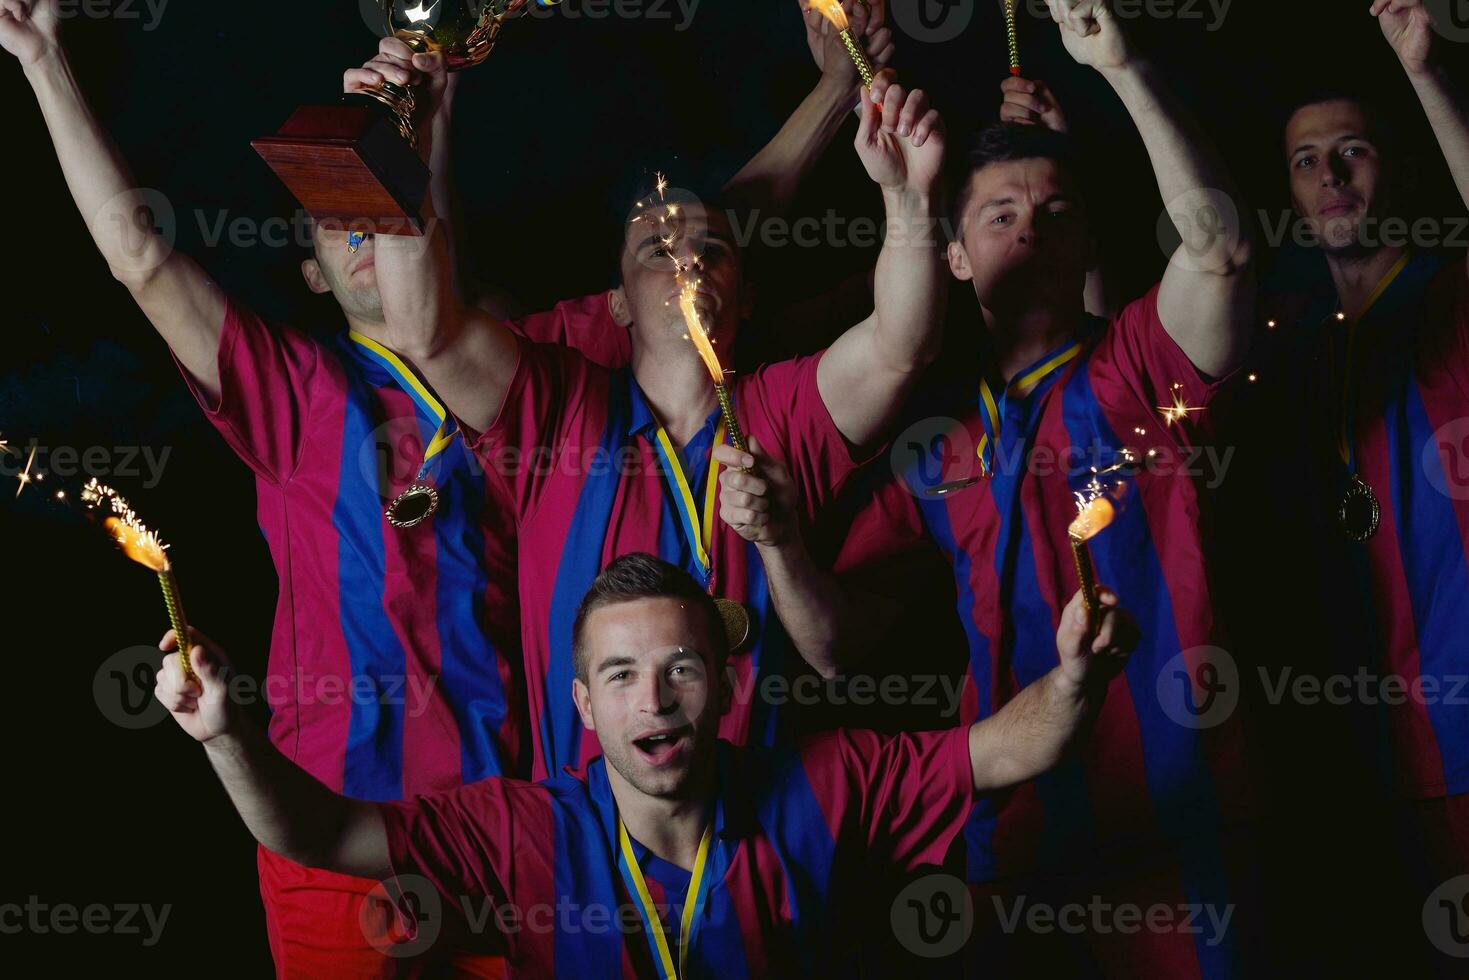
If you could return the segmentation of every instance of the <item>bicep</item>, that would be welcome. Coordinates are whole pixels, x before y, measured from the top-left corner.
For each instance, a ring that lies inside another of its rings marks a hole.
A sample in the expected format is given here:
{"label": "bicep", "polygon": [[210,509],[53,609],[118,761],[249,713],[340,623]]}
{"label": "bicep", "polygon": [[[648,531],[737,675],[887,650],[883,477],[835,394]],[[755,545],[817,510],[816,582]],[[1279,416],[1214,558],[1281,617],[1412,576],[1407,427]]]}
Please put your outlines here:
{"label": "bicep", "polygon": [[848,330],[829,347],[818,365],[818,389],[829,413],[842,435],[853,447],[866,448],[877,444],[896,419],[903,400],[916,379],[916,373],[890,368],[891,361],[882,357],[879,347],[878,319],[875,313]]}
{"label": "bicep", "polygon": [[1164,328],[1200,372],[1216,378],[1225,376],[1239,366],[1247,354],[1255,307],[1255,277],[1247,269],[1229,276],[1189,268],[1188,263],[1175,257],[1164,276],[1158,295],[1158,313]]}
{"label": "bicep", "polygon": [[375,881],[386,879],[393,874],[386,827],[379,805],[357,800],[348,800],[340,829],[333,850],[326,858],[325,868],[336,872]]}
{"label": "bicep", "polygon": [[143,282],[133,288],[134,299],[197,385],[213,398],[218,399],[221,387],[218,358],[226,307],[225,294],[197,263],[187,256],[177,251],[171,253],[160,268]]}

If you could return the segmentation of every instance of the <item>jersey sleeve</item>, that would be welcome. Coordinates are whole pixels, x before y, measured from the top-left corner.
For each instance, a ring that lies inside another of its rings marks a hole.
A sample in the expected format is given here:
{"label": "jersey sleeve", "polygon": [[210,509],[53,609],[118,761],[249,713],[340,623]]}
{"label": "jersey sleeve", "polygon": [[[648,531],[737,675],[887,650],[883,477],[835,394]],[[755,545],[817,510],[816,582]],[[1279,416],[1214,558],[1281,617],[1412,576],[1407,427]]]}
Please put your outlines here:
{"label": "jersey sleeve", "polygon": [[787,466],[810,521],[835,501],[857,472],[875,457],[858,458],[836,425],[820,394],[817,378],[822,353],[762,367],[737,392],[736,411],[741,414],[750,433],[758,437],[768,451]]}
{"label": "jersey sleeve", "polygon": [[[1214,435],[1210,409],[1217,395],[1227,388],[1233,376],[1212,380],[1202,375],[1164,327],[1159,315],[1158,300],[1161,285],[1156,285],[1145,295],[1127,306],[1108,326],[1090,360],[1091,382],[1098,400],[1106,409],[1109,417],[1147,426],[1151,423],[1169,441],[1181,447],[1208,443]],[[1178,408],[1171,418],[1165,415],[1165,409]]]}
{"label": "jersey sleeve", "polygon": [[523,519],[537,508],[561,465],[579,465],[576,459],[567,460],[567,455],[597,448],[597,435],[581,431],[597,418],[596,401],[610,398],[610,374],[571,349],[531,343],[519,340],[518,363],[494,423],[472,441],[473,449],[491,484],[508,501],[519,518]]}
{"label": "jersey sleeve", "polygon": [[258,476],[278,485],[290,480],[299,460],[310,411],[313,389],[323,376],[323,352],[319,343],[303,332],[284,326],[268,325],[248,307],[229,297],[218,351],[219,398],[210,397],[175,357],[190,390],[208,418],[230,446]]}
{"label": "jersey sleeve", "polygon": [[801,748],[801,763],[816,795],[840,835],[882,863],[901,872],[942,862],[954,838],[961,832],[974,802],[973,777],[968,748],[968,725],[953,729],[889,736],[866,730],[840,729],[809,740]]}
{"label": "jersey sleeve", "polygon": [[517,799],[535,791],[535,787],[496,776],[460,787],[407,801],[379,804],[388,842],[390,863],[395,876],[417,875],[427,880],[442,895],[457,903],[462,899],[489,899],[497,908],[510,902],[509,886],[516,880],[518,847],[531,846],[532,841],[521,839],[526,821]]}
{"label": "jersey sleeve", "polygon": [[577,351],[593,363],[612,369],[625,367],[631,361],[631,335],[628,328],[620,325],[613,318],[610,307],[610,293],[603,292],[576,299],[562,301],[552,309],[507,322],[510,329],[533,343],[565,346]]}

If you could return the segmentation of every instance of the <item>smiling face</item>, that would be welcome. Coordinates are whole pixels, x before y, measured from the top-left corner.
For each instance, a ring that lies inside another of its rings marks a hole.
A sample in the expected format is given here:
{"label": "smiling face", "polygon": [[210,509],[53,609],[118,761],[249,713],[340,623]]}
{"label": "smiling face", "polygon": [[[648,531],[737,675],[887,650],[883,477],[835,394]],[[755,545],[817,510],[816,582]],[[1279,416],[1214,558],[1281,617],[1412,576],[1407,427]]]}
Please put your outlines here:
{"label": "smiling face", "polygon": [[637,791],[660,799],[682,799],[697,793],[712,768],[720,718],[729,709],[730,693],[714,652],[721,649],[720,627],[702,606],[688,599],[668,595],[615,602],[595,608],[586,617],[579,656],[586,674],[575,681],[573,693],[584,727],[596,732],[607,764]]}
{"label": "smiling face", "polygon": [[302,274],[312,292],[319,294],[331,292],[347,315],[373,323],[383,323],[383,310],[375,273],[375,244],[372,236],[367,236],[354,254],[348,250],[348,231],[314,224],[312,234],[315,256],[302,262]]}
{"label": "smiling face", "polygon": [[1346,98],[1304,106],[1293,114],[1286,127],[1285,139],[1290,171],[1290,186],[1293,206],[1328,253],[1348,253],[1364,250],[1371,222],[1387,214],[1383,159],[1378,144],[1370,137],[1368,115],[1361,105]]}
{"label": "smiling face", "polygon": [[[669,221],[635,220],[628,225],[621,259],[622,293],[636,344],[653,351],[678,345],[688,348],[688,356],[694,356],[678,301],[681,287],[677,279],[678,263],[692,265],[684,278],[700,281],[695,306],[722,359],[727,365],[740,322],[750,313],[750,296],[729,218],[723,211],[692,202],[679,207],[677,215]],[[665,242],[665,236],[674,233],[674,246],[670,249]]]}
{"label": "smiling face", "polygon": [[1063,165],[1046,156],[989,163],[971,173],[958,220],[960,239],[949,246],[949,267],[958,280],[972,282],[979,301],[988,309],[1023,309],[1042,297],[1081,297],[1092,256],[1086,214],[1074,181]]}

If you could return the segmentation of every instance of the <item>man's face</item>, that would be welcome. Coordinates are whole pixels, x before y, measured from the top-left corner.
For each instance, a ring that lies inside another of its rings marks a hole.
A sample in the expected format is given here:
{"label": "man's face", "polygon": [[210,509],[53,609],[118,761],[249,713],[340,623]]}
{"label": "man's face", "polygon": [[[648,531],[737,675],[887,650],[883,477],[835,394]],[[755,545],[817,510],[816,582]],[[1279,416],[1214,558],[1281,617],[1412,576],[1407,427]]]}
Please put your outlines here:
{"label": "man's face", "polygon": [[1361,249],[1368,219],[1381,218],[1383,162],[1377,146],[1368,136],[1368,121],[1362,107],[1353,101],[1340,100],[1303,107],[1290,118],[1285,133],[1293,205],[1326,251],[1340,253]]}
{"label": "man's face", "polygon": [[729,686],[715,670],[710,623],[698,605],[677,598],[659,597],[611,604],[594,610],[583,625],[588,667],[588,681],[575,680],[573,693],[585,727],[597,733],[607,763],[639,792],[659,798],[683,798],[698,791],[713,762],[720,718],[729,706]]}
{"label": "man's face", "polygon": [[316,294],[331,292],[348,315],[372,322],[383,322],[382,304],[376,279],[374,260],[375,244],[372,236],[368,235],[354,254],[348,250],[348,231],[316,225],[313,232],[314,258],[302,262],[302,271],[309,288]]}
{"label": "man's face", "polygon": [[[676,342],[689,347],[689,357],[695,353],[686,340],[687,326],[679,305],[680,285],[676,278],[679,263],[690,266],[683,278],[699,282],[695,308],[726,364],[741,320],[749,314],[749,298],[740,257],[728,217],[720,210],[711,211],[696,202],[680,206],[676,215],[665,223],[645,218],[629,223],[621,261],[622,291],[637,343],[654,350]],[[673,232],[675,245],[670,249],[663,239]]]}
{"label": "man's face", "polygon": [[949,246],[950,269],[960,281],[971,281],[983,306],[1022,307],[1033,304],[1036,297],[1057,295],[1081,297],[1092,256],[1085,211],[1071,177],[1054,160],[1039,158],[989,164],[971,174],[968,198],[960,222],[961,240]]}

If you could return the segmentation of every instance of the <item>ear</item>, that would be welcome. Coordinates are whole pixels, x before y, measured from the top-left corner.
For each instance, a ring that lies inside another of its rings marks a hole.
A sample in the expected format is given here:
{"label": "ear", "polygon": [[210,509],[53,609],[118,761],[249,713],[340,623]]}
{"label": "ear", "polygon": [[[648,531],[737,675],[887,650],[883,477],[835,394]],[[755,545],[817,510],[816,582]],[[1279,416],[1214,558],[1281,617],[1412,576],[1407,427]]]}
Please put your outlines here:
{"label": "ear", "polygon": [[973,281],[973,273],[969,263],[968,256],[961,242],[950,242],[947,248],[947,258],[951,273],[957,280],[965,282]]}
{"label": "ear", "polygon": [[626,296],[624,287],[618,286],[609,293],[608,298],[609,311],[615,323],[625,329],[631,327],[633,320]]}
{"label": "ear", "polygon": [[303,277],[309,289],[315,294],[323,294],[330,291],[330,287],[327,282],[316,259],[312,258],[301,261],[301,270]]}
{"label": "ear", "polygon": [[595,722],[591,707],[589,686],[577,677],[573,682],[572,696],[584,729],[595,732]]}

